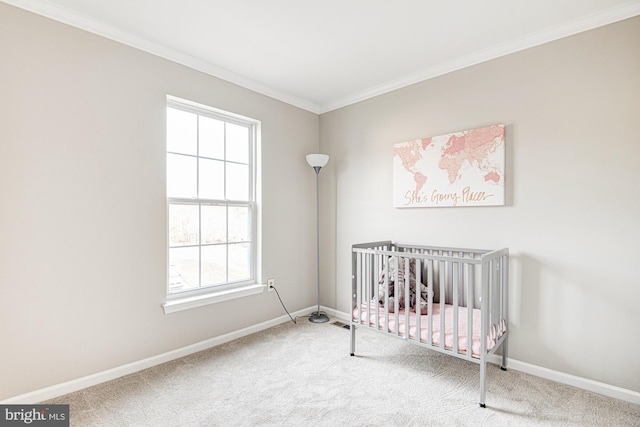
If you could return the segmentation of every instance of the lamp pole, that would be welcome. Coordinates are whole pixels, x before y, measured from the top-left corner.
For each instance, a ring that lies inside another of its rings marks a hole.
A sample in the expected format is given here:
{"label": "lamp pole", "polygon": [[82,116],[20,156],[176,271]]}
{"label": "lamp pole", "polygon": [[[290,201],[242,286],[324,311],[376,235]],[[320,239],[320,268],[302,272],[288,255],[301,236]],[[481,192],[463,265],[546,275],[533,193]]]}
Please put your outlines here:
{"label": "lamp pole", "polygon": [[320,311],[320,244],[319,215],[319,174],[322,167],[323,166],[313,165],[312,166],[315,171],[316,175],[316,244],[317,266],[317,311],[311,314],[309,321],[315,323],[324,323],[329,321],[329,317]]}

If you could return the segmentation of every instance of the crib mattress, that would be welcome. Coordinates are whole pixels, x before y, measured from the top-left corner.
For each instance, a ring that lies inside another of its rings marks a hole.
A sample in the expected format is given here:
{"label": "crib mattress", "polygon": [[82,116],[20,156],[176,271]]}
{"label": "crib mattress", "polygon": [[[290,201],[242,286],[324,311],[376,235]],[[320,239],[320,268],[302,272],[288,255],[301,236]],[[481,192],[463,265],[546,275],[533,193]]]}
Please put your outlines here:
{"label": "crib mattress", "polygon": [[[481,345],[481,310],[472,308],[472,336],[471,341],[472,357],[480,359]],[[454,306],[446,303],[444,309],[444,348],[453,351],[454,337]],[[458,307],[458,352],[463,354],[467,353],[467,328],[468,320],[466,307]],[[440,348],[441,338],[441,320],[440,316],[441,310],[440,303],[432,305],[432,345]],[[389,313],[388,331],[395,334],[397,317],[399,335],[405,337],[406,321],[405,310],[401,309],[398,314]],[[371,302],[370,309],[369,327],[385,330],[385,315],[383,307],[379,307],[378,315],[376,319],[376,302]],[[429,331],[428,326],[428,314],[422,314],[420,318],[420,341],[427,344]],[[367,303],[361,305],[360,314],[357,306],[353,311],[353,320],[357,323],[366,324],[367,312]],[[409,314],[409,335],[410,339],[416,339],[416,312],[412,310]],[[495,337],[487,337],[487,351],[495,345]]]}

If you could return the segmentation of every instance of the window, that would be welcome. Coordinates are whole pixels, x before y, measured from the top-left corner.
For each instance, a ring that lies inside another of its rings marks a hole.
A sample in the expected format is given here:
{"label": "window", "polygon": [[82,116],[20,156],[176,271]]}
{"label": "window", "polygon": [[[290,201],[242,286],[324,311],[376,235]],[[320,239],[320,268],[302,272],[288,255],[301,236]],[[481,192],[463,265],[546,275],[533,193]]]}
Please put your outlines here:
{"label": "window", "polygon": [[171,97],[167,100],[166,176],[168,223],[168,259],[169,265],[167,293],[172,296],[186,293],[190,295],[255,283],[257,250],[256,239],[256,167],[255,162],[257,122],[197,104]]}

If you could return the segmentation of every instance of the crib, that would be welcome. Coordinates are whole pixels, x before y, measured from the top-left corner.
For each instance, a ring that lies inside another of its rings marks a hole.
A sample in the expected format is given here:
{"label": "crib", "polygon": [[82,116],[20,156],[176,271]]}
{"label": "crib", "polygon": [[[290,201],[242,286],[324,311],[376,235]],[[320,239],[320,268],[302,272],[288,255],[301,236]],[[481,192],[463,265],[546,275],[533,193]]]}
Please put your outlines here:
{"label": "crib", "polygon": [[355,356],[356,328],[366,328],[400,338],[435,351],[451,355],[480,365],[480,406],[485,408],[486,380],[486,366],[488,359],[498,348],[502,348],[501,370],[507,370],[509,254],[508,249],[484,250],[423,246],[394,243],[390,240],[352,245],[352,312],[350,325],[351,339],[351,356]]}

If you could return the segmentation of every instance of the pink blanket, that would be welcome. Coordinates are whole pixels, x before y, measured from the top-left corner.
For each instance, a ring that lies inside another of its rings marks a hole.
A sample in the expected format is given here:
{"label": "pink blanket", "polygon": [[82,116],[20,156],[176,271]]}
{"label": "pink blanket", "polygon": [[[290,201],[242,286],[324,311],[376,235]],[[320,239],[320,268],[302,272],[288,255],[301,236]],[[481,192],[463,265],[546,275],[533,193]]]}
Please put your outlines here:
{"label": "pink blanket", "polygon": [[[473,321],[472,332],[472,355],[475,359],[480,357],[481,347],[481,310],[473,309],[472,317]],[[458,352],[463,354],[467,352],[467,307],[458,307]],[[453,350],[454,332],[454,326],[453,322],[454,310],[453,305],[445,304],[444,347],[449,350]],[[432,344],[439,348],[441,340],[441,324],[440,314],[441,310],[439,302],[432,305]],[[385,322],[384,307],[380,306],[376,320],[376,302],[371,302],[369,326],[383,330]],[[399,323],[399,335],[405,336],[405,326],[406,328],[405,311],[403,308],[398,314],[389,313],[388,331],[394,333],[396,317]],[[422,314],[420,318],[420,340],[428,344],[428,314]],[[410,339],[416,339],[416,312],[412,310],[409,315],[409,335]],[[353,318],[356,323],[366,324],[366,303],[362,305],[360,316],[356,307],[353,311]],[[491,337],[487,337],[487,350],[491,349],[495,344],[496,335],[494,331]],[[500,329],[504,332],[504,327]]]}

